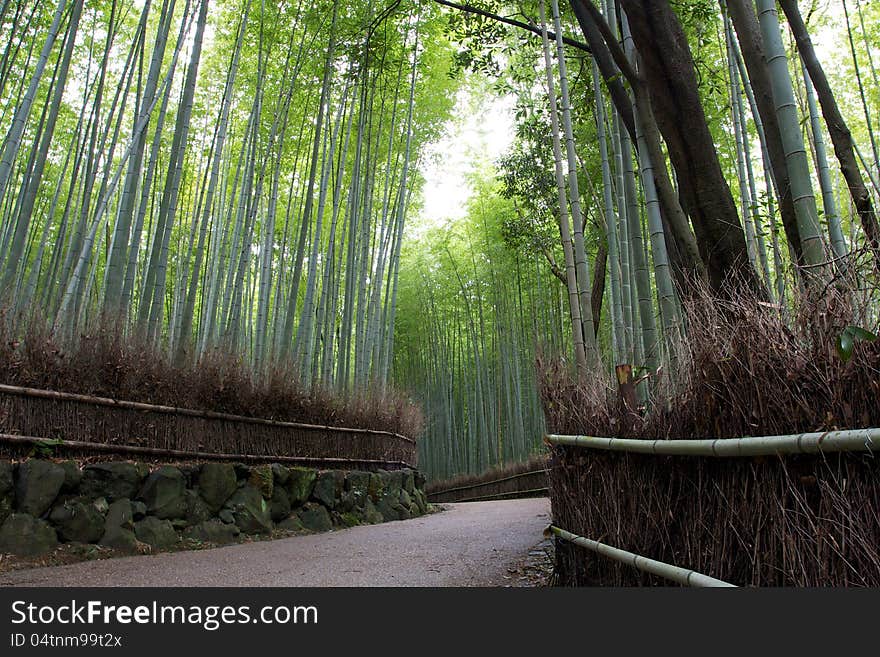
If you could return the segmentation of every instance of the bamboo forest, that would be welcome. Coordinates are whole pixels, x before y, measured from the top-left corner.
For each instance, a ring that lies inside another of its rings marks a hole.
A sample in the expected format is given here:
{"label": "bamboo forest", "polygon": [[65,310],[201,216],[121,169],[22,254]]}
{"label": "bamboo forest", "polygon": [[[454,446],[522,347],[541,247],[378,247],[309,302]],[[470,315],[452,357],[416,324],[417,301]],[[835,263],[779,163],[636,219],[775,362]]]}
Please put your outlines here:
{"label": "bamboo forest", "polygon": [[[317,0],[0,0],[0,286],[4,339],[1,383],[183,406],[173,399],[217,376],[222,358],[238,373],[212,389],[208,410],[399,432],[417,441],[419,470],[440,481],[519,463],[544,452],[547,432],[638,438],[731,438],[872,427],[879,424],[880,202],[880,1],[861,0],[363,0],[341,3]],[[325,417],[250,405],[235,385],[298,391],[301,406],[330,404]],[[93,346],[98,336],[119,351],[161,361],[175,384],[151,384],[135,356],[120,358]]]}

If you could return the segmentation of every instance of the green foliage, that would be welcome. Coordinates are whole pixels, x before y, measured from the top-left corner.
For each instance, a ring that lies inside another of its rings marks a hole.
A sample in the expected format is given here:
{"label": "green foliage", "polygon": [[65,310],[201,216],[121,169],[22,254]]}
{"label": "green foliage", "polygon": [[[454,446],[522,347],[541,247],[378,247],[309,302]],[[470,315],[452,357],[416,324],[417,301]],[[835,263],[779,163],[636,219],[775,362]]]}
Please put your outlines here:
{"label": "green foliage", "polygon": [[433,477],[444,477],[463,472],[481,472],[490,466],[521,460],[539,448],[543,421],[536,394],[534,362],[538,350],[553,351],[561,343],[559,307],[553,295],[546,295],[546,285],[557,286],[535,253],[510,249],[504,238],[510,221],[516,212],[513,201],[500,194],[501,187],[492,168],[483,168],[469,180],[474,191],[463,220],[428,230],[418,241],[409,242],[404,250],[396,335],[395,380],[412,392],[424,409],[427,419],[426,431],[420,443],[420,465]]}
{"label": "green foliage", "polygon": [[873,342],[879,339],[877,335],[861,327],[850,325],[845,328],[839,336],[835,345],[839,356],[843,362],[848,362],[852,357],[854,346],[856,342],[861,341]]}

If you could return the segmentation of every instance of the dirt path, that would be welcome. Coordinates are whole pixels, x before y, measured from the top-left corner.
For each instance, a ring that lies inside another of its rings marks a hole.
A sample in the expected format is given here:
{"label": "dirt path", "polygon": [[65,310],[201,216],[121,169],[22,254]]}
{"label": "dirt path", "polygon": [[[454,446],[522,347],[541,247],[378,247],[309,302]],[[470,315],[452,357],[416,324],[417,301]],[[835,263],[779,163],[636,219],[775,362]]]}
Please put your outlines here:
{"label": "dirt path", "polygon": [[208,550],[120,558],[12,572],[0,576],[0,585],[25,586],[455,586],[508,586],[534,547],[542,542],[542,530],[550,523],[548,499],[532,499],[444,505],[445,511],[416,519],[348,529],[321,534],[229,546]]}

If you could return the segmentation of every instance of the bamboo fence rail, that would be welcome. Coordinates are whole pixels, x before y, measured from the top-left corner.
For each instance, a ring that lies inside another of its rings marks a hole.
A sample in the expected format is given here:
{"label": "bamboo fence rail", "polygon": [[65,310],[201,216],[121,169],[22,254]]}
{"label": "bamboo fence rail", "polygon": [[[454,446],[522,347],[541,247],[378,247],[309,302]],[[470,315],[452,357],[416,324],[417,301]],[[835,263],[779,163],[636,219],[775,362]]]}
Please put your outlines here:
{"label": "bamboo fence rail", "polygon": [[[460,503],[497,500],[523,498],[545,496],[549,493],[549,487],[542,487],[542,488],[518,490],[509,492],[499,493],[456,499],[455,502]],[[443,500],[428,499],[432,502],[443,502]]]}
{"label": "bamboo fence rail", "polygon": [[226,420],[245,423],[310,430],[319,430],[343,433],[389,436],[414,445],[414,440],[397,433],[379,430],[350,428],[275,420],[271,419],[236,415],[224,413],[160,405],[154,405],[136,402],[100,397],[0,384],[0,393],[53,400],[79,402],[101,406],[192,417],[197,418]]}
{"label": "bamboo fence rail", "polygon": [[399,461],[335,458],[322,458],[279,456],[265,456],[246,454],[231,454],[207,452],[192,452],[179,450],[150,448],[130,445],[112,445],[90,442],[5,434],[0,433],[0,445],[21,446],[31,446],[51,451],[60,449],[67,453],[90,454],[97,453],[117,455],[129,455],[150,458],[166,458],[179,460],[212,461],[228,461],[248,463],[284,463],[306,467],[333,469],[357,469],[368,470],[413,468],[409,463]]}
{"label": "bamboo fence rail", "polygon": [[604,544],[600,542],[577,535],[555,526],[551,525],[545,531],[546,536],[554,535],[562,539],[606,557],[622,563],[628,564],[641,571],[662,577],[686,586],[697,587],[735,587],[735,585],[726,582],[695,571],[652,559]]}
{"label": "bamboo fence rail", "polygon": [[[549,471],[545,469],[539,469],[490,480],[435,490],[431,490],[428,494],[430,502],[455,502],[478,501],[484,499],[497,499],[505,497],[513,497],[519,495],[524,497],[537,495],[549,491],[546,484]],[[465,494],[487,488],[491,490],[481,494],[469,495]]]}
{"label": "bamboo fence rail", "polygon": [[853,451],[880,451],[880,428],[805,433],[775,436],[747,437],[732,439],[701,439],[660,440],[625,439],[608,437],[545,435],[545,442],[554,445],[561,445],[611,451],[668,456],[703,456],[722,457],[767,456],[782,454],[812,454]]}
{"label": "bamboo fence rail", "polygon": [[[376,467],[381,463],[394,467],[416,467],[417,453],[415,440],[393,432],[293,422],[152,404],[0,384],[0,433],[9,436],[40,436],[31,442],[55,441],[58,447],[83,453],[90,451],[105,453],[132,453],[172,456],[176,458],[217,458],[239,460],[279,460],[294,459],[304,463],[358,462]],[[0,451],[22,445],[21,441],[0,440]]]}
{"label": "bamboo fence rail", "polygon": [[[659,570],[639,567],[653,561],[639,555],[650,554],[669,563],[682,562],[726,580],[752,586],[876,586],[880,579],[880,558],[877,553],[880,482],[876,455],[880,448],[880,428],[861,429],[725,439],[647,440],[549,434],[544,441],[555,448],[549,482],[556,536],[565,542],[586,548],[610,559],[585,560],[574,550],[557,544],[557,570],[564,585],[627,585],[656,583],[651,574],[693,585],[693,579],[670,578]],[[635,550],[631,553],[584,537],[592,535]],[[625,570],[610,561],[633,564],[641,573]],[[610,491],[631,492],[617,496]]]}

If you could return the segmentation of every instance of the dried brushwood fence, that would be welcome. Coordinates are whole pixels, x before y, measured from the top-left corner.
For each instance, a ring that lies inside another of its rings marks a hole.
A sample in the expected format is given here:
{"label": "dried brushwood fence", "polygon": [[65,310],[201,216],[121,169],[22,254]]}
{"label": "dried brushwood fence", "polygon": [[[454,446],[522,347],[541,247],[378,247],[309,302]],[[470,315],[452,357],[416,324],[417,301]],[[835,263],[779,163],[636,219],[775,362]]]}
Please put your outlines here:
{"label": "dried brushwood fence", "polygon": [[[706,441],[639,441],[634,454],[625,441],[567,437],[567,445],[548,437],[552,445],[550,492],[555,524],[567,531],[661,561],[683,566],[741,586],[879,586],[880,578],[880,462],[880,429],[786,437],[778,454],[766,446],[777,438]],[[568,541],[558,541],[556,549],[559,582],[571,586],[668,585],[666,580],[596,554]],[[685,443],[695,443],[690,454]]]}
{"label": "dried brushwood fence", "polygon": [[53,451],[62,451],[69,455],[114,455],[133,454],[205,460],[210,458],[243,461],[289,461],[318,466],[347,460],[356,466],[415,467],[417,460],[416,444],[412,439],[392,432],[279,421],[213,412],[154,405],[44,390],[0,385],[0,434],[41,437],[22,440],[0,440],[0,456],[21,456],[42,441],[59,441],[51,445]]}
{"label": "dried brushwood fence", "polygon": [[544,496],[548,495],[548,473],[545,460],[541,458],[501,468],[494,468],[480,475],[466,475],[447,480],[429,483],[426,489],[429,501],[440,503],[467,502]]}

